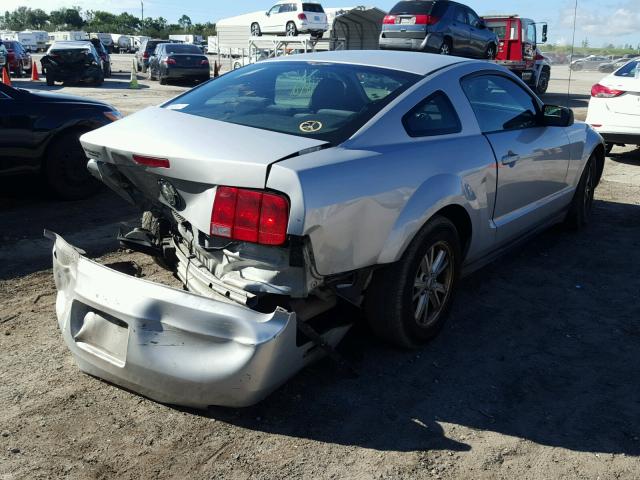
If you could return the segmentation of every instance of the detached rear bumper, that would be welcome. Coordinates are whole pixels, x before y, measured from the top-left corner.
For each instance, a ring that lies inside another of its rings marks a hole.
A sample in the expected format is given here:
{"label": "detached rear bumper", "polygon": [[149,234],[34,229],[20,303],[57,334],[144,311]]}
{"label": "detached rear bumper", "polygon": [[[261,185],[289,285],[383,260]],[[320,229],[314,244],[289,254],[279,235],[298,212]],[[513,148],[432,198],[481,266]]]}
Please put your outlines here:
{"label": "detached rear bumper", "polygon": [[161,402],[203,408],[212,405],[239,407],[257,403],[314,358],[319,352],[309,344],[296,346],[296,315],[279,308],[270,314],[263,314],[240,305],[212,299],[129,276],[85,258],[80,252],[55,233],[45,232],[48,237],[54,239],[53,258],[54,274],[57,290],[56,313],[63,337],[81,370]]}

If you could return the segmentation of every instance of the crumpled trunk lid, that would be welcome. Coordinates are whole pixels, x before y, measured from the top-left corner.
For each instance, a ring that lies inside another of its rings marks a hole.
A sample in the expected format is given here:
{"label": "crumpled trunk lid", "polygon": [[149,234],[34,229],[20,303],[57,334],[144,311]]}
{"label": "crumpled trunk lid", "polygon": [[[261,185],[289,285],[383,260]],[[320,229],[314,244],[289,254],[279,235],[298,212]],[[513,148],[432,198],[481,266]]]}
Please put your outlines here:
{"label": "crumpled trunk lid", "polygon": [[[181,113],[177,109],[180,105],[172,105],[173,109],[152,107],[101,128],[85,134],[81,137],[81,142],[89,159],[112,164],[123,170],[130,169],[172,179],[209,185],[226,185],[249,188],[264,188],[269,166],[273,163],[304,150],[321,146],[326,142],[229,123]],[[139,165],[133,160],[133,154],[169,160],[170,168],[156,168]]]}
{"label": "crumpled trunk lid", "polygon": [[82,71],[88,64],[89,66],[94,59],[85,52],[86,51],[75,49],[70,49],[68,50],[56,50],[43,57],[43,62],[47,64],[47,68],[53,67],[61,71]]}

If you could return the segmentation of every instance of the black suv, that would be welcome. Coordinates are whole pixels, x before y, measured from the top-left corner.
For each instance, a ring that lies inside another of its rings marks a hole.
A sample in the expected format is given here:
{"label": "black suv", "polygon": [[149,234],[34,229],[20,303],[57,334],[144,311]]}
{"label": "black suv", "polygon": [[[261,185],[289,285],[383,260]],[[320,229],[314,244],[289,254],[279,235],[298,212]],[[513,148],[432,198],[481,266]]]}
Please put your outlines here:
{"label": "black suv", "polygon": [[155,50],[157,45],[164,43],[172,43],[168,40],[154,39],[146,39],[141,42],[140,48],[135,54],[135,61],[137,70],[140,72],[146,73],[147,69],[149,65],[149,59],[153,54]]}
{"label": "black suv", "polygon": [[499,38],[490,30],[473,10],[465,5],[447,0],[410,0],[397,3],[383,21],[380,43],[380,49],[427,51],[448,55],[455,55],[464,57],[494,59]]}

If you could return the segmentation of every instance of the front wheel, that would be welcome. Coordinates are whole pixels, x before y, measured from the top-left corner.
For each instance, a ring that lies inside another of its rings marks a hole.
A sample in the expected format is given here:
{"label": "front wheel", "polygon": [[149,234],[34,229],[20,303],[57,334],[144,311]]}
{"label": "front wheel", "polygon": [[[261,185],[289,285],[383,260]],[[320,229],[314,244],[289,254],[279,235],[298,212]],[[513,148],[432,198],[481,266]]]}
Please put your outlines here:
{"label": "front wheel", "polygon": [[253,23],[250,28],[251,34],[251,36],[257,37],[261,36],[261,29],[258,23]]}
{"label": "front wheel", "polygon": [[298,35],[298,31],[296,26],[294,22],[288,22],[286,26],[286,36],[296,36]]}
{"label": "front wheel", "polygon": [[596,158],[592,155],[585,166],[568,212],[565,222],[568,226],[574,229],[578,229],[588,224],[591,216],[597,178],[596,167]]}
{"label": "front wheel", "polygon": [[494,60],[496,55],[496,48],[494,44],[489,44],[486,49],[485,52],[485,58],[488,60]]}
{"label": "front wheel", "polygon": [[46,85],[49,86],[54,86],[55,82],[54,78],[49,74],[46,74]]}
{"label": "front wheel", "polygon": [[374,332],[381,338],[403,348],[414,348],[435,336],[444,325],[456,285],[461,262],[461,250],[459,237],[456,229],[451,221],[443,217],[435,217],[427,223],[414,239],[401,259],[394,264],[381,268],[375,272],[370,285],[365,294],[365,307],[368,320]]}
{"label": "front wheel", "polygon": [[76,200],[86,198],[96,191],[100,184],[92,177],[87,168],[87,159],[78,137],[85,132],[69,132],[58,137],[48,149],[43,171],[48,185],[57,197],[67,200]]}
{"label": "front wheel", "polygon": [[550,76],[549,71],[545,69],[540,74],[537,85],[536,86],[536,92],[539,94],[545,94],[548,88]]}

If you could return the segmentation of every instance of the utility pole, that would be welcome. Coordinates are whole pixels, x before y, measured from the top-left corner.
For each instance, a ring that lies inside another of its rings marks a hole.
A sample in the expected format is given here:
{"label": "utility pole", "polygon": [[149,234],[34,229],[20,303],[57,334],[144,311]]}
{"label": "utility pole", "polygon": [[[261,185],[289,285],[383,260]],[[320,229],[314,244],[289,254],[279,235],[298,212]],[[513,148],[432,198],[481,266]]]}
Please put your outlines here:
{"label": "utility pole", "polygon": [[141,0],[141,23],[145,22],[144,21],[144,0]]}

